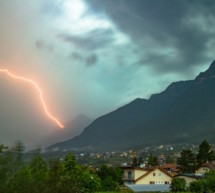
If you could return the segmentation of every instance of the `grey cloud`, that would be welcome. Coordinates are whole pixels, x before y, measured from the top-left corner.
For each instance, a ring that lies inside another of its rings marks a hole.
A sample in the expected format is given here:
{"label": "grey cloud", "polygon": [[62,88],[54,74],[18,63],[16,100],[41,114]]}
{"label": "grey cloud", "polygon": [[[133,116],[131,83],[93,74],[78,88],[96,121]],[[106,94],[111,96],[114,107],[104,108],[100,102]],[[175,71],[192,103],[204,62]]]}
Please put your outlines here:
{"label": "grey cloud", "polygon": [[44,42],[41,40],[37,40],[35,44],[38,49],[40,49],[40,50],[44,48]]}
{"label": "grey cloud", "polygon": [[50,44],[46,44],[43,40],[38,40],[35,42],[35,46],[38,48],[36,49],[43,50],[43,49],[48,51],[50,52],[53,52],[54,50],[54,46]]}
{"label": "grey cloud", "polygon": [[[186,36],[182,34],[183,38],[174,38],[170,46],[175,51],[164,53],[162,51],[167,50],[168,46],[159,45],[160,51],[154,50],[153,47],[157,48],[156,47],[156,43],[149,48],[143,53],[143,57],[140,58],[139,64],[147,66],[153,67],[155,71],[165,73],[173,72],[182,73],[187,73],[191,70],[196,66],[200,66],[206,63],[210,63],[210,60],[207,55],[208,51],[207,45],[213,37],[204,34],[198,31],[194,32],[191,30],[187,30]],[[165,40],[168,41],[168,38]]]}
{"label": "grey cloud", "polygon": [[110,30],[97,29],[90,32],[83,36],[77,36],[69,34],[59,34],[58,37],[62,39],[62,40],[66,42],[74,45],[78,47],[79,48],[84,48],[88,50],[95,49],[97,49],[108,45],[114,40],[113,36],[113,32]]}
{"label": "grey cloud", "polygon": [[47,45],[47,49],[49,52],[53,52],[54,50],[54,46],[52,45]]}
{"label": "grey cloud", "polygon": [[138,39],[146,35],[151,35],[159,37],[162,36],[163,32],[167,28],[172,30],[176,30],[179,22],[185,11],[185,5],[181,1],[177,0],[171,1],[165,0],[161,1],[143,0],[145,1],[137,0],[132,1],[126,0],[112,0],[108,1],[102,0],[97,0],[96,1],[90,2],[86,1],[91,5],[91,7],[94,11],[99,12],[102,10],[108,14],[117,25],[124,31],[128,33],[134,37],[134,34]]}
{"label": "grey cloud", "polygon": [[47,1],[42,1],[40,8],[41,13],[48,15],[53,18],[54,17],[59,17],[57,16],[62,15],[64,14],[62,8],[62,6],[61,6],[63,2],[64,1],[52,0],[45,0]]}
{"label": "grey cloud", "polygon": [[[209,22],[209,18],[214,17],[215,19],[215,12],[214,14],[215,5],[214,1],[210,0],[203,1],[197,0],[186,1],[184,0],[174,0],[170,1],[166,0],[161,1],[149,0],[143,0],[145,1],[137,0],[132,1],[126,0],[111,0],[107,1],[103,0],[96,0],[92,1],[85,1],[90,5],[92,10],[96,13],[101,14],[101,12],[106,13],[119,28],[123,32],[130,36],[134,43],[139,46],[139,52],[142,53],[139,64],[145,65],[153,67],[155,71],[181,73],[191,70],[196,66],[200,66],[214,60],[208,54],[209,50],[208,45],[213,41],[214,33],[209,32],[209,30],[202,30],[201,22],[199,25],[194,25],[188,21],[191,19],[195,19],[197,15],[200,16],[204,19],[203,23],[208,24],[208,28],[215,28],[215,23]],[[175,52],[175,57],[157,52],[156,51],[159,46],[162,50],[166,50],[169,48],[174,48]],[[154,40],[147,45],[147,40],[151,39]]]}
{"label": "grey cloud", "polygon": [[90,55],[87,59],[86,63],[88,64],[86,65],[91,65],[89,66],[96,64],[97,60],[97,55],[94,54]]}
{"label": "grey cloud", "polygon": [[71,58],[75,60],[83,60],[83,58],[81,54],[77,52],[73,51],[75,52],[72,52],[69,56],[69,58]]}
{"label": "grey cloud", "polygon": [[77,61],[82,61],[86,62],[87,66],[91,66],[95,64],[96,64],[98,58],[96,54],[91,54],[86,57],[82,56],[83,55],[78,52],[74,51],[73,52],[69,54],[69,58]]}

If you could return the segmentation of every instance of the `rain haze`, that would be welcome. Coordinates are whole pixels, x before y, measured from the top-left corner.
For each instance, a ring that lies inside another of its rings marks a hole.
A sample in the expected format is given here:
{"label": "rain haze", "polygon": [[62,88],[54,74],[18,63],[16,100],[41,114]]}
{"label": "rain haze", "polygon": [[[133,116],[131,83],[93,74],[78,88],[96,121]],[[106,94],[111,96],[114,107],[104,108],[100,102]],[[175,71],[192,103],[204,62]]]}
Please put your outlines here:
{"label": "rain haze", "polygon": [[[92,0],[88,1],[80,0],[39,0],[35,1],[21,0],[0,0],[0,69],[6,69],[20,76],[34,80],[41,88],[48,108],[55,117],[66,124],[82,113],[91,118],[96,118],[117,108],[137,98],[149,98],[151,94],[159,92],[166,88],[172,81],[192,79],[200,72],[205,70],[214,59],[215,47],[215,2],[211,0],[192,0],[188,1],[182,0],[161,1],[149,0]],[[4,73],[0,73],[0,143],[11,144],[16,140],[22,140],[28,149],[38,146],[50,135],[54,132],[59,131],[59,127],[48,118],[43,108],[37,91],[30,85],[21,81],[12,79]]]}

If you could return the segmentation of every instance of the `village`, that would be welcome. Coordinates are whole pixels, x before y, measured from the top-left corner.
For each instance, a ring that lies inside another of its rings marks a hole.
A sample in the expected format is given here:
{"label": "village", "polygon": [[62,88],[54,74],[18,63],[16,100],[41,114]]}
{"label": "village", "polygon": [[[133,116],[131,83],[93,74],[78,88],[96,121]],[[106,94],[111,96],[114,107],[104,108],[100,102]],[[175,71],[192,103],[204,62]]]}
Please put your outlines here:
{"label": "village", "polygon": [[[157,145],[145,147],[133,148],[126,150],[121,150],[102,152],[76,152],[72,151],[75,155],[78,163],[88,166],[96,167],[102,164],[106,164],[111,167],[122,165],[124,166],[128,165],[132,165],[131,164],[135,158],[141,159],[141,164],[147,164],[147,160],[150,155],[156,156],[159,165],[162,165],[166,163],[174,163],[180,155],[181,150],[184,149],[189,149],[191,148],[196,154],[198,150],[198,145],[192,144],[193,145],[187,144],[169,144],[167,145]],[[52,153],[49,153],[49,157],[50,156],[58,154],[61,156],[71,151],[70,150],[66,150],[65,149],[63,153],[54,149],[53,148]],[[43,153],[48,155],[46,152]]]}
{"label": "village", "polygon": [[151,155],[148,159],[146,163],[139,163],[135,158],[133,164],[121,166],[123,170],[123,175],[122,177],[124,184],[135,192],[168,192],[170,191],[175,192],[184,191],[188,189],[192,192],[201,192],[206,188],[203,184],[208,173],[215,171],[214,152],[211,147],[205,139],[199,146],[197,154],[193,153],[192,149],[184,149],[177,158],[176,162],[174,161],[171,163],[167,163],[165,157],[161,155],[157,158]]}
{"label": "village", "polygon": [[[105,165],[110,168],[115,168],[119,167],[122,171],[122,184],[135,192],[166,192],[173,191],[172,188],[176,188],[176,191],[184,191],[194,186],[204,180],[206,176],[205,174],[215,170],[215,150],[214,146],[209,144],[206,139],[199,145],[178,144],[174,145],[160,145],[142,148],[132,149],[122,151],[100,152],[89,152],[75,153],[75,156],[78,163],[87,167],[91,167],[94,171],[98,171],[101,165]],[[177,179],[176,187],[171,187]],[[197,187],[203,190],[205,188],[201,185]],[[184,188],[180,189],[181,183],[183,184]]]}

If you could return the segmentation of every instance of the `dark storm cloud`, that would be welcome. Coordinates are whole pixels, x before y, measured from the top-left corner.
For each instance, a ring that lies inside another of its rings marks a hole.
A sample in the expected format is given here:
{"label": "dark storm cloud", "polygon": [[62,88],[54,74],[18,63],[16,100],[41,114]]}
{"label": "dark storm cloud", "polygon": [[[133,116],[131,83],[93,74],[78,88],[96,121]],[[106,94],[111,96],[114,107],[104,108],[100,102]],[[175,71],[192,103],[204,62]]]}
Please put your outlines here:
{"label": "dark storm cloud", "polygon": [[91,55],[87,58],[87,62],[86,62],[88,66],[90,66],[96,64],[97,60],[97,55],[93,54]]}
{"label": "dark storm cloud", "polygon": [[69,34],[59,34],[58,37],[62,39],[64,41],[71,44],[83,49],[84,48],[89,50],[94,49],[94,50],[108,45],[109,44],[114,40],[113,36],[113,32],[111,30],[101,29],[97,29],[99,30],[94,30],[82,36],[78,36]]}
{"label": "dark storm cloud", "polygon": [[90,55],[86,57],[82,56],[82,54],[78,52],[74,51],[73,52],[69,54],[69,59],[72,59],[78,61],[84,61],[84,64],[85,62],[87,66],[91,66],[95,64],[96,64],[97,60],[98,59],[96,54],[90,54]]}
{"label": "dark storm cloud", "polygon": [[[180,0],[171,0],[173,1],[165,0],[160,1],[150,0],[136,0],[132,1],[128,0],[111,0],[107,1],[103,0],[95,0],[93,1],[86,1],[94,12],[100,14],[102,12],[109,15],[112,20],[124,33],[128,34],[135,44],[139,45],[139,51],[142,55],[138,63],[144,65],[154,67],[154,70],[158,72],[172,72],[181,73],[191,69],[195,66],[202,65],[211,61],[211,57],[208,56],[208,51],[210,51],[208,45],[211,45],[215,34],[215,30],[212,33],[211,30],[203,30],[203,24],[208,28],[215,29],[214,19],[215,19],[215,3],[211,0],[202,1],[194,0],[190,1]],[[172,57],[169,52],[170,51],[162,52],[169,49],[167,48],[172,48]]]}
{"label": "dark storm cloud", "polygon": [[[183,73],[187,71],[192,70],[192,67],[195,66],[204,64],[204,62],[208,60],[208,50],[207,45],[208,47],[208,42],[210,42],[213,37],[207,34],[202,33],[199,31],[193,32],[193,30],[191,29],[187,30],[186,35],[181,34],[181,38],[174,38],[172,41],[171,46],[174,50],[165,53],[159,52],[153,51],[153,49],[144,54],[144,52],[142,57],[137,63],[141,65],[149,66],[153,67],[155,71],[159,73],[162,72],[162,73],[175,72]],[[166,48],[166,46],[163,46],[164,51]],[[165,41],[168,41],[168,38],[165,38]],[[162,48],[162,43],[161,45],[161,50]]]}
{"label": "dark storm cloud", "polygon": [[137,38],[138,40],[145,35],[149,35],[155,37],[153,38],[158,38],[162,37],[165,33],[164,32],[167,28],[172,31],[176,31],[178,27],[177,26],[186,9],[182,1],[171,1],[165,0],[161,1],[141,0],[133,0],[135,1],[125,0],[122,1],[118,0],[112,0],[108,1],[102,0],[103,1],[97,0],[90,2],[92,9],[97,12],[103,11],[106,12],[121,29],[132,36],[132,38]]}

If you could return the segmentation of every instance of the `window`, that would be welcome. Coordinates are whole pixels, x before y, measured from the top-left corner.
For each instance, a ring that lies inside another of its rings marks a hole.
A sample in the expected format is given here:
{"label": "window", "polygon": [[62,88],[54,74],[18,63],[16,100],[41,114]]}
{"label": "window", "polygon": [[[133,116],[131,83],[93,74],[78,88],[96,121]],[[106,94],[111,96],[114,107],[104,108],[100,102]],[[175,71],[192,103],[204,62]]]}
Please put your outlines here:
{"label": "window", "polygon": [[161,173],[159,173],[159,176],[161,176]]}
{"label": "window", "polygon": [[128,179],[132,179],[132,171],[128,171]]}
{"label": "window", "polygon": [[156,176],[156,173],[153,173],[153,176]]}
{"label": "window", "polygon": [[169,184],[169,181],[165,181],[165,184]]}
{"label": "window", "polygon": [[150,181],[150,184],[155,184],[155,182],[154,181]]}

